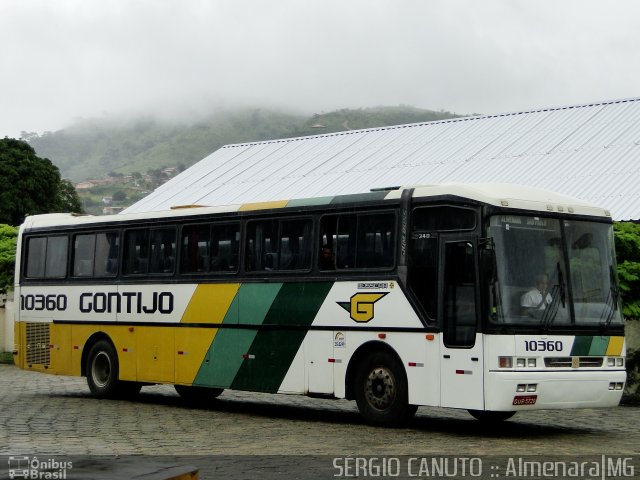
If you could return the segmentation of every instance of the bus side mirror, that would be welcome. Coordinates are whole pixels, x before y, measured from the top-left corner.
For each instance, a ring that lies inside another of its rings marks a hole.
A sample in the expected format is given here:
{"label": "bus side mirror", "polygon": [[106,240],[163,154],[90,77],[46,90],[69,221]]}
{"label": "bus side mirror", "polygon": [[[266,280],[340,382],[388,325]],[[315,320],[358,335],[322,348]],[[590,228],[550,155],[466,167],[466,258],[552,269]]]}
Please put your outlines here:
{"label": "bus side mirror", "polygon": [[480,268],[483,276],[491,282],[495,281],[497,276],[497,269],[495,251],[492,249],[486,248],[480,250]]}

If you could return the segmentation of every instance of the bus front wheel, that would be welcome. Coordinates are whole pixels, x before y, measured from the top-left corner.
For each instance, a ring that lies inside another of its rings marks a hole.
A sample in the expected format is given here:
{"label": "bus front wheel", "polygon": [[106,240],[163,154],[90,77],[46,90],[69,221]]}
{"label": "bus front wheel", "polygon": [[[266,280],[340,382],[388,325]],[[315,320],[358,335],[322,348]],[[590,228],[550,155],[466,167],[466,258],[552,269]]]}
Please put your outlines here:
{"label": "bus front wheel", "polygon": [[467,411],[476,419],[483,422],[502,422],[512,417],[517,413],[514,411],[494,411],[472,410]]}
{"label": "bus front wheel", "polygon": [[417,406],[408,404],[408,386],[406,376],[402,365],[395,355],[383,351],[370,354],[363,359],[359,366],[355,376],[355,398],[359,411],[368,423],[384,426],[398,426],[411,419],[417,410]]}

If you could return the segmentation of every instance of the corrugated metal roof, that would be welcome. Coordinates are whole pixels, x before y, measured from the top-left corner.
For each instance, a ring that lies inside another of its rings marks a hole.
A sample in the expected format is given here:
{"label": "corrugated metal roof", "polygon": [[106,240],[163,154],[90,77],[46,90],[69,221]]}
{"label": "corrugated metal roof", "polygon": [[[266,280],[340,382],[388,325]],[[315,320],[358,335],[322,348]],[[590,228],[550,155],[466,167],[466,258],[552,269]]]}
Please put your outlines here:
{"label": "corrugated metal roof", "polygon": [[175,205],[192,204],[219,205],[368,192],[371,188],[395,185],[496,182],[526,185],[555,191],[587,201],[608,209],[616,220],[640,220],[640,98],[498,115],[467,117],[440,121],[226,146],[211,154],[123,212],[128,213],[165,210]]}

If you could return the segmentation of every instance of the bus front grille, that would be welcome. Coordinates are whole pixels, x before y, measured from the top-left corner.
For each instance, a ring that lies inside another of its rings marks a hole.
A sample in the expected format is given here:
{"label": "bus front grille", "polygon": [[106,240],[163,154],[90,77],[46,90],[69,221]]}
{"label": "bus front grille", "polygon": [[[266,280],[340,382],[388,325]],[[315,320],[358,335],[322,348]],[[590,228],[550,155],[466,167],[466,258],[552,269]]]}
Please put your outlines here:
{"label": "bus front grille", "polygon": [[589,368],[598,368],[603,366],[603,357],[545,357],[545,366],[549,368],[574,368],[578,367]]}
{"label": "bus front grille", "polygon": [[36,365],[49,366],[50,362],[50,323],[26,323],[26,360],[28,365]]}

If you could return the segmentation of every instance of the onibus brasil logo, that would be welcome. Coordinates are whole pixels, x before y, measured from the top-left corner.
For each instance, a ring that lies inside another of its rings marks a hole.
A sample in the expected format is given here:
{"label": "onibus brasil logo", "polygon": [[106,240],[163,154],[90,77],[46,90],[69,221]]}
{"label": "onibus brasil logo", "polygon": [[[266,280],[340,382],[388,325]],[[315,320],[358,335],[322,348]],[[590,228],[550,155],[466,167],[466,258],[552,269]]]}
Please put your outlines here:
{"label": "onibus brasil logo", "polygon": [[48,458],[44,460],[40,460],[36,457],[22,456],[9,456],[8,460],[9,472],[9,479],[18,479],[57,480],[63,480],[67,479],[67,472],[73,468],[73,461],[60,461],[54,458]]}
{"label": "onibus brasil logo", "polygon": [[355,321],[360,323],[364,323],[368,322],[374,318],[374,304],[390,292],[371,292],[369,293],[357,293],[352,296],[351,297],[349,302],[338,302],[336,303],[350,313],[350,318]]}

